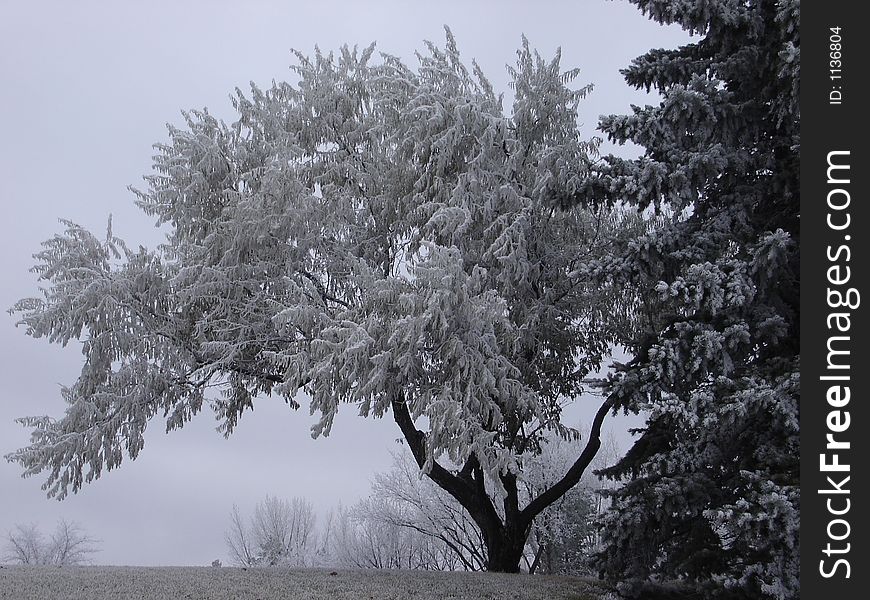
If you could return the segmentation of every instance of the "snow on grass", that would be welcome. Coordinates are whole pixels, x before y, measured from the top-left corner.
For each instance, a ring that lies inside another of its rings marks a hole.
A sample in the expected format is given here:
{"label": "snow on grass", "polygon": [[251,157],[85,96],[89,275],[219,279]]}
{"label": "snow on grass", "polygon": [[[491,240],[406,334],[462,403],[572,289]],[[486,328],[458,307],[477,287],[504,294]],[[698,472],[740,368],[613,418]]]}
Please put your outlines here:
{"label": "snow on grass", "polygon": [[345,600],[598,600],[605,592],[593,581],[582,578],[557,576],[374,570],[366,571],[334,571],[315,569],[257,569],[190,567],[39,567],[8,566],[0,568],[0,599],[8,600]]}

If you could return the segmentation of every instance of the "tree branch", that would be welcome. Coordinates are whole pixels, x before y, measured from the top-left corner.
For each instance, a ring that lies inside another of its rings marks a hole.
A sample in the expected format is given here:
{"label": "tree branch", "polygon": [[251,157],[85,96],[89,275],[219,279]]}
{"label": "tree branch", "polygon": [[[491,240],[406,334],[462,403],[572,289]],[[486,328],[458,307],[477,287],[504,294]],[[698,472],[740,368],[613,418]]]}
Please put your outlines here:
{"label": "tree branch", "polygon": [[[466,509],[478,525],[484,530],[491,531],[502,526],[501,519],[484,489],[482,471],[478,464],[474,469],[476,475],[474,485],[465,479],[451,473],[434,460],[427,476],[454,498]],[[403,395],[400,391],[391,401],[394,418],[410,448],[418,466],[422,469],[426,462],[425,434],[415,427]]]}
{"label": "tree branch", "polygon": [[578,458],[563,477],[555,484],[532,500],[520,513],[520,521],[526,525],[531,524],[533,519],[551,504],[561,497],[580,481],[586,469],[592,461],[601,445],[600,437],[601,427],[606,416],[616,402],[615,396],[611,395],[602,403],[596,414],[589,432],[589,438],[583,450]]}

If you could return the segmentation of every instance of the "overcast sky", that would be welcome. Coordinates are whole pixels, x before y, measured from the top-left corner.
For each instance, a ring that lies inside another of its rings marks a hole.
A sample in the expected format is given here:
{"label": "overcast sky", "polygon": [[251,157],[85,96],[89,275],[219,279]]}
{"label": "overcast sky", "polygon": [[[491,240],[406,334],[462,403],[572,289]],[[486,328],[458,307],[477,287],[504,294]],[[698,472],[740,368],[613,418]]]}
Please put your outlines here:
{"label": "overcast sky", "polygon": [[[205,107],[220,118],[233,119],[228,96],[236,86],[246,90],[250,80],[264,87],[287,76],[291,47],[309,53],[317,43],[324,50],[376,41],[379,49],[415,63],[413,53],[426,39],[443,43],[443,24],[450,26],[466,59],[476,58],[497,88],[507,92],[505,63],[513,64],[522,33],[547,58],[561,45],[564,68],[581,67],[578,86],[592,81],[596,90],[579,108],[585,133],[591,136],[600,114],[627,111],[629,104],[652,101],[627,87],[617,71],[651,47],[673,47],[688,39],[682,31],[653,24],[626,2],[604,0],[504,2],[418,1],[383,2],[207,1],[194,2],[3,2],[0,6],[0,114],[4,120],[0,142],[0,199],[2,212],[0,308],[7,309],[19,298],[36,295],[35,277],[28,272],[40,243],[60,229],[56,218],[68,218],[102,234],[109,213],[114,214],[114,231],[132,245],[155,246],[163,237],[134,205],[126,186],[137,185],[150,169],[153,143],[166,140],[166,122],[180,123],[180,110]],[[323,511],[340,500],[349,505],[368,493],[370,475],[388,467],[400,433],[392,420],[360,419],[351,408],[340,413],[330,439],[311,440],[308,430],[313,421],[306,410],[291,412],[280,399],[259,399],[228,441],[215,431],[216,423],[207,410],[182,430],[166,435],[161,420],[151,422],[142,455],[61,502],[46,499],[38,479],[20,479],[20,468],[0,459],[0,534],[19,523],[38,523],[50,531],[59,517],[78,522],[102,542],[96,563],[142,565],[206,565],[216,558],[228,561],[222,535],[234,502],[246,513],[267,493],[284,497],[305,496]],[[73,382],[82,363],[78,347],[61,348],[27,337],[12,316],[0,312],[0,456],[28,443],[28,432],[12,420],[23,415],[63,415],[59,386]],[[589,414],[576,406],[566,413],[570,425]]]}

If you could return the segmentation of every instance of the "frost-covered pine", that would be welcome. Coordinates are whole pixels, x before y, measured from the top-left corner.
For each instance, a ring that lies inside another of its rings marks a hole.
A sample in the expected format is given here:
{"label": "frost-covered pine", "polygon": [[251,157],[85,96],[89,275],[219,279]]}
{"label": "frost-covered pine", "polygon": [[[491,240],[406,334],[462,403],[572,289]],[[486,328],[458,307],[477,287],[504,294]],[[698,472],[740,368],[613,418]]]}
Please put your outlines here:
{"label": "frost-covered pine", "polygon": [[704,596],[792,598],[798,596],[799,460],[799,70],[798,1],[749,1],[635,0],[642,11],[661,23],[676,23],[701,37],[677,50],[654,50],[636,59],[624,73],[631,86],[659,91],[663,99],[658,106],[635,107],[631,115],[604,117],[600,126],[614,142],[634,141],[646,149],[637,161],[608,157],[575,200],[599,202],[603,198],[626,202],[657,216],[659,225],[595,267],[606,281],[636,284],[649,290],[643,303],[647,329],[633,344],[634,359],[611,380],[611,397],[617,406],[650,414],[644,431],[624,459],[606,473],[623,479],[602,531],[606,545],[598,564],[626,592],[643,590],[643,597],[655,597],[651,582],[667,580],[702,589]]}
{"label": "frost-covered pine", "polygon": [[[599,418],[583,454],[557,484],[522,508],[518,501],[519,455],[534,449],[545,432],[567,433],[559,421],[562,403],[580,395],[585,377],[597,369],[632,317],[633,302],[614,288],[572,275],[581,263],[602,254],[607,239],[633,235],[618,210],[552,209],[552,196],[580,192],[597,144],[580,138],[576,107],[589,88],[572,89],[576,71],[562,72],[558,55],[546,62],[524,42],[512,73],[515,99],[511,116],[504,115],[502,101],[476,65],[466,67],[449,32],[444,49],[429,43],[414,70],[388,54],[374,59],[374,47],[296,57],[294,82],[234,95],[238,119],[227,125],[203,110],[186,113],[186,128],[170,128],[168,142],[159,146],[146,191],[136,191],[138,206],[171,231],[158,250],[130,249],[110,234],[103,241],[73,223],[46,243],[35,268],[45,286],[43,298],[23,300],[14,307],[30,335],[61,343],[83,339],[84,365],[79,379],[62,393],[69,404],[64,418],[25,418],[33,430],[32,444],[10,455],[29,475],[48,471],[47,493],[61,497],[140,452],[147,421],[162,414],[168,430],[179,428],[202,409],[206,390],[220,385],[221,397],[209,399],[227,436],[259,394],[276,394],[296,409],[304,391],[318,420],[312,435],[328,435],[342,404],[363,416],[379,417],[391,412],[421,469],[469,511],[487,541],[490,570],[516,571],[532,519],[576,483],[598,449]],[[484,486],[485,476],[501,486],[502,518]]]}

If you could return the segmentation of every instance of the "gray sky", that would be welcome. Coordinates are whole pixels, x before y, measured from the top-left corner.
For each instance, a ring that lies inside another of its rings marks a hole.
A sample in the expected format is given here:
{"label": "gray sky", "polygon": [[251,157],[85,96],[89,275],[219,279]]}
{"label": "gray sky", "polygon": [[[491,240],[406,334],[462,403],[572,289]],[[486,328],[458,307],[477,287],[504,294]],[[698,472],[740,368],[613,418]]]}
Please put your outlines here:
{"label": "gray sky", "polygon": [[[206,106],[216,116],[233,119],[228,96],[236,85],[246,91],[250,80],[264,87],[287,76],[291,47],[309,53],[317,43],[324,50],[376,41],[379,49],[414,62],[413,53],[425,39],[443,43],[443,24],[450,26],[466,59],[476,58],[497,89],[507,92],[505,63],[513,64],[522,33],[547,58],[561,45],[564,68],[581,67],[578,85],[594,82],[596,91],[579,107],[585,134],[591,135],[600,114],[625,112],[630,104],[652,101],[627,87],[617,71],[651,47],[673,47],[688,39],[682,31],[653,24],[626,2],[602,0],[516,2],[404,1],[399,2],[203,1],[194,2],[3,2],[0,6],[0,114],[5,119],[0,146],[0,198],[3,220],[0,308],[5,310],[22,297],[37,295],[35,277],[28,272],[40,243],[59,230],[58,217],[71,219],[101,234],[109,213],[114,214],[114,231],[132,245],[155,246],[163,237],[134,205],[126,185],[137,185],[150,169],[153,143],[166,140],[165,122],[180,123],[180,110]],[[392,420],[360,419],[350,407],[340,414],[330,439],[310,439],[308,410],[290,411],[280,399],[259,399],[228,441],[218,434],[208,410],[181,430],[165,436],[161,420],[151,422],[142,455],[61,502],[46,499],[38,479],[21,480],[19,467],[0,460],[0,535],[18,523],[37,522],[50,531],[59,517],[78,522],[103,543],[95,563],[139,565],[204,565],[227,555],[222,536],[234,502],[246,513],[267,493],[289,498],[302,494],[324,510],[340,500],[349,505],[368,493],[370,475],[388,467],[400,433]],[[27,337],[10,316],[0,312],[0,456],[28,443],[28,432],[12,420],[23,415],[63,415],[59,386],[75,380],[82,356],[73,344],[64,349]],[[565,418],[571,425],[590,413],[573,406]]]}

